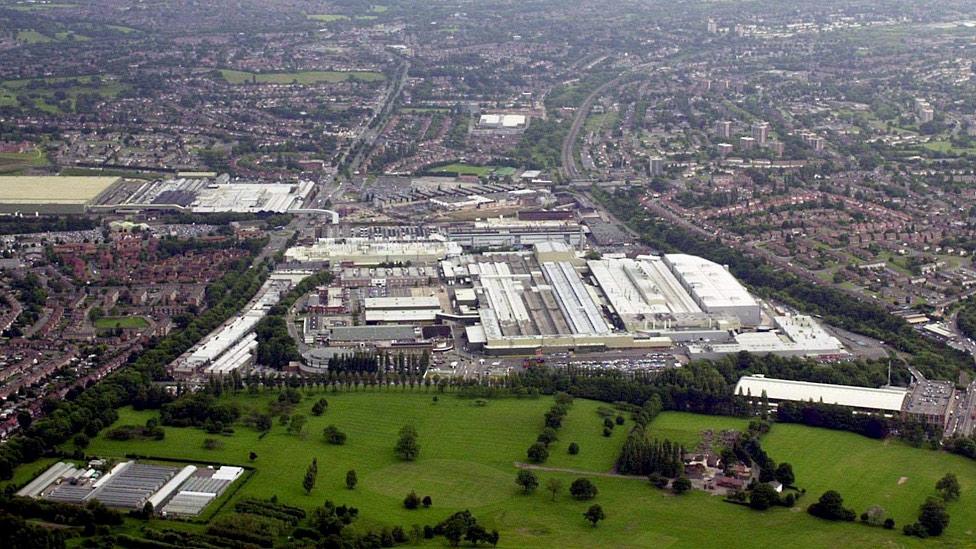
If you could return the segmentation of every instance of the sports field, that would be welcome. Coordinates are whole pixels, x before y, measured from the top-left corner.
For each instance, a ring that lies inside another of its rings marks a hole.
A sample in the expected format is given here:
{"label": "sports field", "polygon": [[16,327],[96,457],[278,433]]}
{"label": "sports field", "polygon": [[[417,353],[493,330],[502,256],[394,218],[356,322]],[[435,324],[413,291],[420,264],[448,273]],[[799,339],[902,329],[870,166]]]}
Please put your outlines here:
{"label": "sports field", "polygon": [[386,77],[381,73],[365,71],[306,71],[287,73],[255,73],[225,69],[221,69],[221,74],[226,81],[232,84],[242,84],[251,82],[277,84],[291,84],[296,82],[300,84],[312,84],[324,82],[336,83],[353,78],[364,81],[375,81],[382,80]]}
{"label": "sports field", "polygon": [[[324,392],[306,397],[295,411],[309,416],[306,438],[290,434],[277,422],[265,437],[239,424],[218,450],[204,450],[203,439],[215,437],[199,429],[166,428],[166,440],[117,442],[97,437],[88,449],[88,454],[120,457],[128,453],[248,465],[247,452],[256,451],[255,473],[234,497],[278,497],[282,502],[312,508],[327,498],[360,508],[359,530],[382,525],[434,524],[455,510],[468,508],[488,527],[501,531],[501,547],[752,547],[781,545],[786,539],[792,547],[911,547],[949,542],[959,547],[976,543],[971,526],[976,502],[976,464],[944,454],[865,439],[843,433],[779,424],[767,438],[767,449],[775,459],[794,463],[799,483],[812,493],[800,502],[805,507],[826,488],[838,489],[858,511],[875,502],[893,511],[900,528],[946,470],[955,469],[963,485],[963,501],[949,505],[954,519],[943,539],[923,542],[894,531],[818,520],[799,510],[776,509],[762,513],[726,503],[702,492],[678,497],[652,489],[644,479],[605,478],[632,422],[615,428],[612,437],[602,437],[602,420],[596,409],[607,404],[576,400],[545,466],[589,471],[600,492],[595,501],[604,507],[608,519],[593,529],[580,516],[590,502],[576,502],[564,492],[553,503],[545,490],[523,496],[514,484],[515,461],[525,461],[525,451],[541,429],[543,412],[553,403],[550,398],[489,400],[486,406],[445,394],[435,404],[430,393],[393,390],[389,392],[338,393]],[[720,430],[745,424],[741,420],[665,412],[650,425],[664,436],[694,443],[702,429]],[[392,453],[397,431],[406,422],[416,425],[422,450],[418,462],[399,462]],[[433,498],[432,509],[407,511],[401,501],[410,489]],[[319,459],[319,481],[309,497],[304,494],[300,483],[311,458]],[[349,436],[345,446],[330,446],[322,440],[321,430],[333,423]],[[272,395],[234,396],[243,408],[264,409]],[[118,424],[142,424],[157,413],[123,410]],[[566,486],[582,473],[538,472],[541,481],[558,477]],[[311,417],[310,408],[319,395],[330,403],[323,417]],[[343,480],[348,469],[356,469],[361,482],[354,491],[346,490]],[[564,450],[572,440],[580,444],[581,454],[570,457]],[[166,521],[153,521],[154,527],[166,527]],[[886,498],[874,502],[874,492]],[[898,485],[902,474],[910,480]]]}

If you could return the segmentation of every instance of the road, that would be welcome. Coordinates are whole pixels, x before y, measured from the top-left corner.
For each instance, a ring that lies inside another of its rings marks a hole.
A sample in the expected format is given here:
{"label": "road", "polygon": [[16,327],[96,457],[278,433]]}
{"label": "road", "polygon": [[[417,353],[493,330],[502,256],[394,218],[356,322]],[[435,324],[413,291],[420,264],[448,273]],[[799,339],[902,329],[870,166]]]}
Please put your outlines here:
{"label": "road", "polygon": [[388,117],[392,113],[394,103],[404,87],[409,71],[410,63],[405,61],[399,70],[396,80],[389,89],[381,107],[374,118],[364,126],[363,132],[356,141],[363,145],[358,147],[355,156],[347,165],[349,174],[359,171],[364,160],[375,144]]}
{"label": "road", "polygon": [[562,144],[561,151],[561,173],[564,179],[570,180],[578,178],[580,173],[576,163],[574,152],[576,141],[595,100],[608,89],[618,84],[623,76],[621,75],[605,83],[592,92],[584,101],[576,111],[572,125]]}

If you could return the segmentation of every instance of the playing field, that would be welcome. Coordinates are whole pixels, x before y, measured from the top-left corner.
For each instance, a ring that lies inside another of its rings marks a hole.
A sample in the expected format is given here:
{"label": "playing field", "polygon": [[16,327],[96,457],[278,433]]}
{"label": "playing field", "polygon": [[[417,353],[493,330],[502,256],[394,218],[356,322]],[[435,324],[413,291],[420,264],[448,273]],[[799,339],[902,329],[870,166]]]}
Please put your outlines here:
{"label": "playing field", "polygon": [[[197,429],[166,428],[166,440],[118,442],[97,437],[87,451],[91,455],[120,456],[130,453],[248,465],[247,452],[256,451],[255,473],[234,497],[277,497],[286,503],[312,508],[328,498],[361,509],[355,528],[386,525],[434,524],[455,510],[470,509],[486,526],[501,531],[501,547],[758,547],[782,544],[787,539],[792,547],[910,547],[939,543],[908,538],[895,531],[818,520],[799,510],[776,509],[763,513],[724,503],[717,497],[698,492],[678,497],[652,489],[644,479],[606,478],[631,421],[615,428],[611,437],[604,437],[598,408],[607,404],[577,400],[568,416],[545,466],[590,471],[608,518],[594,529],[580,515],[590,503],[573,501],[564,491],[553,503],[545,490],[523,496],[513,483],[516,461],[525,461],[525,449],[534,441],[552,398],[489,400],[486,406],[445,394],[435,404],[430,393],[395,390],[389,392],[323,393],[305,398],[296,411],[309,416],[306,438],[290,434],[276,421],[270,433],[262,438],[252,429],[238,425],[234,435],[219,437],[224,446],[218,450],[203,450],[203,439],[215,437]],[[865,439],[843,433],[777,424],[766,445],[772,457],[794,463],[799,483],[811,492],[800,504],[805,507],[826,488],[839,489],[859,511],[875,502],[893,511],[900,528],[946,470],[955,469],[964,487],[963,500],[950,506],[954,521],[941,541],[961,546],[976,543],[971,526],[975,507],[976,464],[953,456]],[[701,430],[744,426],[743,420],[665,412],[650,427],[663,435],[694,444]],[[392,452],[397,430],[407,422],[415,425],[420,435],[421,455],[417,462],[399,462]],[[401,501],[410,489],[433,498],[432,509],[406,511]],[[320,475],[312,494],[306,497],[301,487],[303,473],[313,457],[318,459]],[[349,436],[346,446],[329,446],[320,433],[327,424],[335,424]],[[118,424],[142,424],[156,413],[124,410]],[[245,408],[264,409],[271,395],[234,397]],[[310,408],[319,395],[329,399],[329,409],[322,417],[311,417]],[[537,472],[541,479],[560,477],[565,487],[581,473]],[[344,487],[345,472],[356,468],[360,485],[352,492]],[[564,450],[572,440],[580,444],[581,454],[570,457]],[[154,527],[167,527],[166,521],[154,521]],[[910,478],[898,486],[899,476]]]}
{"label": "playing field", "polygon": [[221,74],[226,81],[232,84],[242,84],[250,82],[277,84],[312,84],[324,82],[336,83],[353,78],[364,81],[375,81],[382,80],[386,77],[381,73],[365,71],[306,71],[287,73],[259,73],[222,69]]}

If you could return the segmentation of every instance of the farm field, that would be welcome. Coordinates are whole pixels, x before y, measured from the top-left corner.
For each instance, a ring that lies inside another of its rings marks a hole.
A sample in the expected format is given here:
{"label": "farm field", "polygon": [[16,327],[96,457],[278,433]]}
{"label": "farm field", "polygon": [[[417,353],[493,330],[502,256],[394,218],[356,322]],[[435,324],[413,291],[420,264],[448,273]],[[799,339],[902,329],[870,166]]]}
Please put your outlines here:
{"label": "farm field", "polygon": [[375,81],[382,80],[386,77],[379,72],[357,71],[307,71],[288,73],[255,73],[225,69],[221,69],[220,73],[226,81],[232,84],[242,84],[254,81],[258,83],[283,84],[290,84],[294,82],[301,84],[313,84],[323,82],[339,82],[353,78],[365,81]]}
{"label": "farm field", "polygon": [[103,317],[96,320],[94,324],[97,329],[112,329],[116,328],[135,329],[148,328],[149,322],[142,317],[136,316],[128,316],[126,317]]}
{"label": "farm field", "polygon": [[[893,512],[900,525],[914,516],[913,509],[931,492],[936,478],[954,468],[963,484],[963,501],[949,506],[954,520],[943,539],[922,541],[878,528],[820,521],[799,510],[776,509],[762,513],[722,502],[720,498],[700,492],[678,497],[651,488],[642,478],[605,478],[632,422],[630,418],[608,438],[602,436],[602,420],[596,409],[605,403],[576,400],[545,466],[589,471],[600,492],[596,499],[609,518],[593,529],[580,516],[590,502],[576,502],[564,491],[580,473],[537,471],[543,485],[550,476],[561,479],[565,488],[554,503],[543,489],[524,496],[514,483],[515,461],[524,461],[525,449],[534,441],[552,398],[489,400],[485,406],[444,393],[435,404],[432,394],[395,391],[334,394],[324,391],[308,395],[294,411],[308,416],[307,438],[289,433],[277,422],[263,438],[251,428],[236,424],[233,436],[209,435],[200,429],[167,427],[165,441],[112,441],[100,436],[93,440],[87,454],[114,457],[130,454],[251,465],[257,470],[233,498],[277,496],[281,502],[313,509],[326,499],[359,507],[360,517],[353,529],[391,525],[434,524],[456,510],[470,509],[486,527],[500,530],[502,547],[716,547],[773,545],[787,539],[796,547],[911,547],[949,542],[961,546],[974,542],[971,527],[976,484],[976,464],[952,456],[865,439],[853,435],[789,425],[776,425],[765,446],[774,459],[793,462],[799,483],[810,491],[800,505],[807,506],[825,489],[838,489],[859,512],[870,503],[880,503]],[[745,426],[745,420],[664,412],[651,425],[651,431],[693,444],[701,430]],[[409,422],[417,427],[422,452],[416,462],[398,462],[392,451],[398,429]],[[433,507],[410,512],[402,507],[402,499],[410,489],[433,498]],[[305,470],[313,456],[319,461],[318,483],[306,497],[300,484]],[[243,395],[232,397],[244,409],[265,409],[273,394]],[[333,423],[350,437],[344,446],[326,445],[320,432]],[[143,424],[158,413],[123,409],[117,424]],[[311,416],[310,407],[320,396],[329,400],[329,408],[322,417]],[[343,480],[348,469],[357,469],[360,484],[350,492]],[[203,439],[216,437],[222,444],[218,450],[204,450]],[[582,446],[579,456],[569,456],[564,449],[573,440]],[[905,474],[911,481],[899,486],[892,476]],[[886,500],[873,501],[871,493],[890,494]],[[853,476],[850,471],[873,467],[877,470]],[[259,455],[254,462],[247,461],[250,450]],[[153,521],[154,527],[168,527],[167,521]],[[867,461],[869,451],[881,458]],[[183,523],[179,528],[200,528]]]}

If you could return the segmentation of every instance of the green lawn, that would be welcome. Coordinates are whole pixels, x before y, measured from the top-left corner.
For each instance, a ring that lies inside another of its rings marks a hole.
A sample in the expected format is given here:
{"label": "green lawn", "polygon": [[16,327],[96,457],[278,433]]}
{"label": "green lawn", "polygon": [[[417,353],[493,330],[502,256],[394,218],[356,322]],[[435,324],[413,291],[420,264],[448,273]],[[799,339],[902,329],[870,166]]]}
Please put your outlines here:
{"label": "green lawn", "polygon": [[126,317],[103,317],[96,320],[94,324],[97,329],[112,329],[116,328],[133,329],[141,329],[149,327],[149,323],[145,318],[137,316],[128,316]]}
{"label": "green lawn", "polygon": [[255,73],[225,69],[221,69],[221,74],[226,81],[232,84],[242,84],[254,81],[258,83],[289,84],[296,82],[300,84],[311,84],[323,82],[335,83],[354,78],[365,81],[376,81],[386,78],[382,73],[366,71],[305,71],[289,73]]}
{"label": "green lawn", "polygon": [[[434,404],[431,393],[391,392],[321,393],[330,403],[323,417],[311,417],[310,409],[318,395],[308,396],[296,410],[309,416],[308,438],[288,434],[277,421],[269,434],[261,439],[253,429],[237,425],[220,450],[203,450],[202,440],[213,437],[198,429],[166,428],[166,440],[117,442],[97,437],[88,449],[88,454],[117,457],[129,453],[246,464],[248,451],[256,451],[255,472],[233,498],[277,496],[284,503],[313,508],[327,498],[359,507],[361,517],[353,528],[362,529],[383,525],[433,524],[458,509],[469,508],[486,527],[501,531],[501,547],[766,547],[788,543],[795,547],[912,547],[938,544],[856,524],[839,524],[814,519],[804,512],[779,508],[763,513],[724,503],[720,498],[699,492],[680,497],[653,490],[645,480],[593,477],[608,519],[593,529],[580,516],[590,503],[574,501],[564,491],[553,503],[543,490],[523,496],[514,484],[515,461],[520,461],[542,427],[543,413],[552,405],[552,398],[489,400],[485,407],[446,393]],[[794,463],[799,483],[812,493],[800,503],[805,507],[826,488],[838,488],[859,511],[875,500],[893,511],[901,527],[944,471],[955,468],[964,488],[963,501],[952,505],[953,522],[943,540],[962,546],[975,543],[971,530],[976,508],[976,464],[952,456],[875,441],[843,433],[777,424],[765,445],[773,458]],[[567,417],[547,466],[606,472],[632,423],[616,427],[611,438],[602,437],[602,420],[595,411],[606,404],[577,400]],[[653,431],[692,444],[701,430],[744,427],[745,420],[664,412],[650,425]],[[418,428],[422,450],[419,461],[407,463],[396,460],[392,450],[398,429],[409,422]],[[433,497],[433,508],[407,512],[401,502],[409,490]],[[304,494],[300,482],[312,457],[319,459],[319,480],[310,497]],[[322,441],[321,430],[332,422],[349,435],[346,446],[331,446]],[[118,424],[141,424],[157,414],[123,409]],[[264,409],[272,395],[235,396],[243,408]],[[346,489],[343,480],[348,469],[356,469],[361,483],[353,492]],[[539,472],[540,479],[559,477],[566,488],[577,475]],[[564,448],[573,440],[582,446],[579,456],[567,456]],[[165,521],[153,521],[154,528],[174,525]],[[903,474],[911,479],[900,487],[896,482]],[[25,467],[36,473],[37,463]],[[182,523],[179,528],[201,528]]]}

